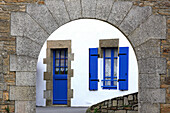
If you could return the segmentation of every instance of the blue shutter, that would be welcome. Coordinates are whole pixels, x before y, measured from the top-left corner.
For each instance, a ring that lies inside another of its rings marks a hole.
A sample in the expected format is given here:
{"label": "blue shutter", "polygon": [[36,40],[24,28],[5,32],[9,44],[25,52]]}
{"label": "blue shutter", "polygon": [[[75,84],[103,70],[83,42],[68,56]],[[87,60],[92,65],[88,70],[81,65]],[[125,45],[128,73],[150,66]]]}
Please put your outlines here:
{"label": "blue shutter", "polygon": [[129,47],[120,47],[119,50],[119,81],[118,79],[119,83],[119,90],[128,90],[128,72],[129,58]]}
{"label": "blue shutter", "polygon": [[98,48],[90,48],[89,51],[89,90],[98,90]]}

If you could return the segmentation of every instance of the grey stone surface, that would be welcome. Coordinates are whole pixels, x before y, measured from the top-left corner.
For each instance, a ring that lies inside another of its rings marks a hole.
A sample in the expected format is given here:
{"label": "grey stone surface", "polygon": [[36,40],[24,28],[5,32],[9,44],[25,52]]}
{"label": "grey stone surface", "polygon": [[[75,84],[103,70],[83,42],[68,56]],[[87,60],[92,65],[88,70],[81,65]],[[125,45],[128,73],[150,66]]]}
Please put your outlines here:
{"label": "grey stone surface", "polygon": [[112,106],[117,106],[117,100],[112,100]]}
{"label": "grey stone surface", "polygon": [[27,13],[37,22],[50,34],[58,28],[58,26],[55,20],[45,5],[32,4],[28,4],[30,5],[27,5]]}
{"label": "grey stone surface", "polygon": [[126,113],[126,110],[118,110],[116,111],[114,112],[116,113]]}
{"label": "grey stone surface", "polygon": [[111,10],[114,0],[97,0],[96,13],[96,18],[98,19],[107,20],[111,11]]}
{"label": "grey stone surface", "polygon": [[118,106],[123,106],[123,100],[118,100]]}
{"label": "grey stone surface", "polygon": [[108,19],[109,22],[117,26],[119,26],[122,21],[127,14],[131,7],[132,7],[133,3],[128,1],[116,1],[113,5],[112,10]]}
{"label": "grey stone surface", "polygon": [[15,100],[15,101],[19,100],[24,101],[35,101],[36,99],[36,88],[34,87],[26,87],[14,86],[10,86],[10,100]]}
{"label": "grey stone surface", "polygon": [[0,99],[4,98],[3,97],[3,91],[0,91]]}
{"label": "grey stone surface", "polygon": [[143,43],[150,39],[166,39],[166,21],[165,17],[157,15],[154,15],[150,16],[148,20],[142,24],[141,23],[140,27],[135,30],[129,37],[129,38],[131,42],[134,47],[138,46]]}
{"label": "grey stone surface", "polygon": [[52,95],[51,90],[45,90],[44,93],[44,98],[48,100],[50,100],[52,98],[51,95],[51,93]]}
{"label": "grey stone surface", "polygon": [[16,72],[16,85],[21,86],[36,86],[36,72]]}
{"label": "grey stone surface", "polygon": [[43,45],[45,41],[48,37],[49,36],[46,31],[45,31],[30,17],[27,13],[19,12],[12,12],[11,15],[11,35],[16,36],[25,36],[38,43],[42,45]]}
{"label": "grey stone surface", "polygon": [[149,74],[153,73],[156,74],[154,73],[165,74],[166,72],[166,59],[164,58],[148,58],[146,59],[138,60],[138,65],[139,73],[142,74],[142,73],[144,74],[148,74],[151,73]]}
{"label": "grey stone surface", "polygon": [[0,82],[3,82],[4,81],[4,77],[2,73],[0,73]]}
{"label": "grey stone surface", "polygon": [[48,8],[51,12],[53,16],[57,22],[59,26],[60,26],[70,21],[69,16],[67,11],[63,0],[46,0],[45,3]]}
{"label": "grey stone surface", "polygon": [[91,18],[95,18],[96,10],[96,0],[83,0],[81,1],[82,5],[82,16],[85,17]]}
{"label": "grey stone surface", "polygon": [[124,97],[124,105],[128,105],[129,104],[128,99],[127,97]]}
{"label": "grey stone surface", "polygon": [[139,103],[139,113],[160,113],[160,104],[144,103]]}
{"label": "grey stone surface", "polygon": [[158,74],[139,74],[139,87],[144,88],[160,88],[160,75]]}
{"label": "grey stone surface", "polygon": [[81,12],[81,4],[80,0],[64,0],[67,10],[69,14],[71,20],[74,20],[82,17]]}
{"label": "grey stone surface", "polygon": [[153,57],[152,58],[156,57],[160,57],[160,40],[156,39],[151,39],[147,41],[139,46],[135,47],[135,51],[137,56],[137,59],[149,58]]}
{"label": "grey stone surface", "polygon": [[37,59],[25,56],[22,56],[10,55],[10,71],[36,71]]}
{"label": "grey stone surface", "polygon": [[129,111],[128,109],[127,113],[138,113],[138,111]]}
{"label": "grey stone surface", "polygon": [[0,90],[2,91],[8,89],[6,87],[6,83],[0,83]]}
{"label": "grey stone surface", "polygon": [[35,113],[36,111],[36,102],[34,101],[15,101],[15,113]]}
{"label": "grey stone surface", "polygon": [[114,110],[108,110],[108,113],[115,113]]}
{"label": "grey stone surface", "polygon": [[23,55],[32,57],[37,58],[38,58],[39,54],[39,53],[41,50],[41,45],[40,45],[37,43],[33,41],[28,38],[24,37],[17,37],[16,40],[16,51],[17,55]]}
{"label": "grey stone surface", "polygon": [[123,21],[120,26],[120,29],[127,35],[128,35],[136,28],[141,24],[152,14],[152,10],[151,7],[147,6],[145,7],[133,6],[131,10],[130,10],[128,14]]}
{"label": "grey stone surface", "polygon": [[139,88],[139,93],[140,91],[139,96],[139,101],[142,102],[140,101],[144,102],[157,103],[165,103],[166,98],[165,100],[166,90],[164,89],[149,89]]}
{"label": "grey stone surface", "polygon": [[128,100],[133,100],[133,95],[129,95],[128,98]]}

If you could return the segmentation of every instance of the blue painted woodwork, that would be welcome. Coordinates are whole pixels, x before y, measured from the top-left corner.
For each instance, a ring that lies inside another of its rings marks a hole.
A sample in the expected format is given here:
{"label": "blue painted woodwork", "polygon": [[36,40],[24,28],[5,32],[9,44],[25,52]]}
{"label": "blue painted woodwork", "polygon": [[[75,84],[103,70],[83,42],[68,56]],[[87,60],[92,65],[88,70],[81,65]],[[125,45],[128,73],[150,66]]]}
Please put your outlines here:
{"label": "blue painted woodwork", "polygon": [[128,90],[128,72],[129,58],[129,47],[120,47],[119,50],[119,81],[118,79],[119,83],[119,90]]}
{"label": "blue painted woodwork", "polygon": [[[117,89],[117,85],[114,85],[114,81],[117,81],[117,76],[114,76],[114,59],[117,59],[117,57],[114,57],[114,51],[118,48],[104,48],[103,51],[103,78],[102,82],[103,80],[103,84],[102,88],[105,89]],[[111,76],[109,77],[105,75],[106,71],[106,66],[105,68],[106,60],[106,59],[110,59],[111,61]],[[106,57],[106,51],[105,53],[106,49],[111,49],[111,57]],[[111,82],[111,84],[110,85],[106,85],[106,82]]]}
{"label": "blue painted woodwork", "polygon": [[98,90],[98,48],[90,48],[89,51],[89,90]]}
{"label": "blue painted woodwork", "polygon": [[[55,49],[57,50],[53,50],[53,104],[67,104],[67,72],[68,68],[67,63],[68,60],[67,55],[68,57],[67,53],[67,49]],[[56,54],[57,52],[57,56]]]}

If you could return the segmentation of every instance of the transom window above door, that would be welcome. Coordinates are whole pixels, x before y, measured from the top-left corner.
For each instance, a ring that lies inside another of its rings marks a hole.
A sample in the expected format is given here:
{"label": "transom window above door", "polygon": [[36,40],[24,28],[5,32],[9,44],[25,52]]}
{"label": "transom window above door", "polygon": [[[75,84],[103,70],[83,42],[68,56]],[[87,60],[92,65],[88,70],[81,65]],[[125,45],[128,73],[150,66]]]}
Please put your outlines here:
{"label": "transom window above door", "polygon": [[56,60],[52,63],[55,63],[54,67],[55,65],[55,74],[67,74],[68,72],[68,50],[66,49],[58,49],[54,50],[54,56],[52,57],[56,57],[54,59]]}
{"label": "transom window above door", "polygon": [[103,48],[103,81],[102,79],[103,83],[103,89],[117,89],[117,65],[118,53],[118,49],[116,48]]}

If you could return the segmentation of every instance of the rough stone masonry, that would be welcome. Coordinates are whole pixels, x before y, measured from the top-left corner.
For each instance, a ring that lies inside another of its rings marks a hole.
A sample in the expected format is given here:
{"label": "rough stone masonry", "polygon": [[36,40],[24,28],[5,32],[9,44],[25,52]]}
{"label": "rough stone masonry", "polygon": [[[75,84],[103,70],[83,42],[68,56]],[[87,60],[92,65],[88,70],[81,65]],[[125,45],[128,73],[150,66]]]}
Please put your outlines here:
{"label": "rough stone masonry", "polygon": [[68,22],[78,19],[96,19],[110,23],[122,31],[133,46],[137,57],[139,69],[139,95],[138,99],[139,111],[141,113],[170,113],[170,7],[170,0],[44,0],[0,0],[0,112],[4,113],[8,111],[18,113],[35,113],[35,97],[36,91],[35,86],[36,66],[38,55],[44,42],[54,30]]}

